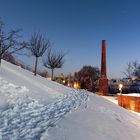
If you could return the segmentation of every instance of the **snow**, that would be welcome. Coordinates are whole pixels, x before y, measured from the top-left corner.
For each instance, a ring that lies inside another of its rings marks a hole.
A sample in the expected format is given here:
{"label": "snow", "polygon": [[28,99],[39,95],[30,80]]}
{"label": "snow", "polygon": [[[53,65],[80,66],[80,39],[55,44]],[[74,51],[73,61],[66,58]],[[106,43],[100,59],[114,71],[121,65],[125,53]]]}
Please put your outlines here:
{"label": "snow", "polygon": [[26,70],[22,69],[17,66],[16,66],[4,61],[2,61],[2,68],[0,70],[1,70],[0,75],[2,77],[6,80],[14,84],[17,84],[19,86],[24,86],[31,91],[27,94],[30,96],[42,103],[50,102],[55,98],[61,95],[73,92],[71,88],[67,87],[64,86],[52,81],[49,81],[42,77],[38,75],[39,76],[34,76],[33,73]]}
{"label": "snow", "polygon": [[48,80],[39,76],[35,76],[30,72],[8,63],[2,60],[2,67],[0,73],[0,140],[79,140],[133,140],[139,140],[140,124],[140,116],[129,111],[111,102],[105,98],[86,91],[87,90],[78,90],[70,88]]}
{"label": "snow", "polygon": [[49,140],[78,140],[76,139],[83,140],[94,140],[92,139],[99,140],[139,140],[140,124],[140,117],[135,114],[116,105],[101,97],[90,95],[90,100],[88,103],[88,108],[84,110],[80,110],[69,115],[63,119],[59,121],[55,127],[49,129],[48,131],[49,137],[48,135]]}
{"label": "snow", "polygon": [[7,104],[6,108],[1,109],[2,111],[0,115],[0,128],[1,138],[4,139],[11,139],[11,138],[15,140],[28,139],[40,139],[42,135],[42,133],[46,131],[46,129],[52,125],[63,116],[74,109],[78,108],[79,106],[86,105],[87,97],[88,99],[88,94],[85,92],[77,92],[65,95],[66,96],[61,96],[54,101],[53,103],[46,105],[41,104],[37,101],[29,97],[28,96],[28,91],[25,87],[21,87],[8,83],[4,80],[0,78],[1,88],[1,92],[0,94],[5,96],[6,99],[7,97]]}
{"label": "snow", "polygon": [[118,105],[118,97],[116,96],[101,96],[104,98],[108,100],[117,105]]}
{"label": "snow", "polygon": [[128,96],[140,97],[140,94],[136,93],[133,93],[129,94],[123,94],[121,95]]}

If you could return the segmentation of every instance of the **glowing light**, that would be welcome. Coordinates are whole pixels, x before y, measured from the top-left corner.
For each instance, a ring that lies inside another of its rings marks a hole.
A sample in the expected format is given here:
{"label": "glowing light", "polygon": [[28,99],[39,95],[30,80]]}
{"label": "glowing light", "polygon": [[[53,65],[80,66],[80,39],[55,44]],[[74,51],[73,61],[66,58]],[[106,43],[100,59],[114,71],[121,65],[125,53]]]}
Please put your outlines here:
{"label": "glowing light", "polygon": [[119,84],[119,88],[120,94],[122,92],[123,84]]}
{"label": "glowing light", "polygon": [[51,81],[51,77],[49,77],[46,79]]}
{"label": "glowing light", "polygon": [[80,86],[78,82],[74,82],[74,83],[73,87],[76,88],[80,88]]}
{"label": "glowing light", "polygon": [[69,81],[67,85],[68,86],[70,87],[71,85]]}

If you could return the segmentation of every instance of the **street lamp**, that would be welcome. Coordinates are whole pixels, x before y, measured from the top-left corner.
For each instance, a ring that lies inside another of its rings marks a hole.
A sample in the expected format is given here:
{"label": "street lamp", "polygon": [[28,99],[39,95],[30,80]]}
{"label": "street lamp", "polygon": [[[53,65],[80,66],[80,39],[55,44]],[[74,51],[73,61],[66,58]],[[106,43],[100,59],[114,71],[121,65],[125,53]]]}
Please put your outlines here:
{"label": "street lamp", "polygon": [[123,84],[119,84],[119,90],[121,94],[122,92]]}

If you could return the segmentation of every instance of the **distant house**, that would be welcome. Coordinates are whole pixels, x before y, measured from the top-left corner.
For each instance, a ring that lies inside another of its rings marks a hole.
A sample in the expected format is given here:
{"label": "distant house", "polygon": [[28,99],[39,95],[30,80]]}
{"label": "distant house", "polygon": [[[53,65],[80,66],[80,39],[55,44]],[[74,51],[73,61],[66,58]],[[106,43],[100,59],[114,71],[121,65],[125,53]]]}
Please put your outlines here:
{"label": "distant house", "polygon": [[114,93],[119,93],[119,84],[122,84],[123,85],[122,92],[125,93],[140,93],[140,79],[136,78],[125,78],[121,79],[113,79],[109,80],[109,89],[110,93],[116,94]]}
{"label": "distant house", "polygon": [[119,84],[123,84],[122,80],[120,79],[113,79],[109,80],[109,91],[111,94],[115,94],[119,93]]}

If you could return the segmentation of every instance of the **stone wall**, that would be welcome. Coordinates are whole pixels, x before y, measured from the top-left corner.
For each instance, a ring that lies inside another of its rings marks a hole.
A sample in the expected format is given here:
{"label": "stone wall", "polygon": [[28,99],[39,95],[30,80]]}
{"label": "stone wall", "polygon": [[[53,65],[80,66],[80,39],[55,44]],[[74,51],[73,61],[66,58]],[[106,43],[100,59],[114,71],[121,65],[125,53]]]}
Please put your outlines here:
{"label": "stone wall", "polygon": [[118,94],[118,105],[119,105],[125,108],[136,112],[140,112],[140,96],[129,94],[131,95],[127,94]]}

